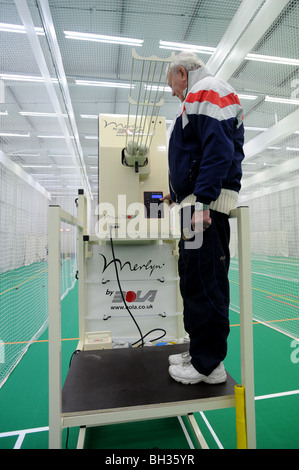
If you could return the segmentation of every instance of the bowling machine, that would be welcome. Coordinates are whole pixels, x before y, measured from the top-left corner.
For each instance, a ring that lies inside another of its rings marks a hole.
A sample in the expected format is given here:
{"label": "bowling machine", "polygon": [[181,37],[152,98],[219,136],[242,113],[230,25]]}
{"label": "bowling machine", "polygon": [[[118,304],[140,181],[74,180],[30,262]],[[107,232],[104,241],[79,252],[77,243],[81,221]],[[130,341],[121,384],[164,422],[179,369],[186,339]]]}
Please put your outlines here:
{"label": "bowling machine", "polygon": [[[88,236],[88,256],[86,270],[87,292],[84,309],[87,313],[84,329],[90,336],[91,332],[111,331],[112,346],[123,344],[131,345],[139,341],[149,343],[158,338],[164,341],[177,341],[183,338],[182,309],[178,285],[177,260],[177,244],[179,236],[178,223],[178,214],[176,208],[170,209],[168,202],[161,202],[161,198],[169,192],[166,129],[165,118],[159,116],[163,100],[168,63],[172,58],[162,60],[155,57],[143,59],[133,50],[133,61],[128,115],[99,115],[99,204],[97,209],[98,221],[94,236]],[[141,68],[139,83],[134,87],[134,77]],[[154,329],[143,341],[143,336]]]}

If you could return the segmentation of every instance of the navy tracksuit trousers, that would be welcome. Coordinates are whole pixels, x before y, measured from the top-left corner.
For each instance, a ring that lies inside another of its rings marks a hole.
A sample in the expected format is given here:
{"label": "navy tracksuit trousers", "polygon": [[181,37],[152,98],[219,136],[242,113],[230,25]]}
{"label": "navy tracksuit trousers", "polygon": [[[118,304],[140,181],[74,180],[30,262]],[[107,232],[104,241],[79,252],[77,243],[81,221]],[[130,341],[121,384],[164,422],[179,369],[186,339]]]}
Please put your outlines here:
{"label": "navy tracksuit trousers", "polygon": [[[190,335],[190,354],[192,358],[191,363],[202,374],[209,375],[227,355],[227,339],[229,332],[229,287],[228,274],[230,259],[229,247],[230,231],[228,216],[222,213],[210,210],[210,216],[213,224],[203,233],[203,241],[201,247],[194,249],[190,249],[190,245],[181,237],[179,244],[179,258],[178,267],[180,279],[180,287],[184,309],[183,313],[185,330]],[[181,209],[181,228],[184,220],[186,220],[186,212],[183,217],[182,211],[188,211],[190,221],[190,208]]]}

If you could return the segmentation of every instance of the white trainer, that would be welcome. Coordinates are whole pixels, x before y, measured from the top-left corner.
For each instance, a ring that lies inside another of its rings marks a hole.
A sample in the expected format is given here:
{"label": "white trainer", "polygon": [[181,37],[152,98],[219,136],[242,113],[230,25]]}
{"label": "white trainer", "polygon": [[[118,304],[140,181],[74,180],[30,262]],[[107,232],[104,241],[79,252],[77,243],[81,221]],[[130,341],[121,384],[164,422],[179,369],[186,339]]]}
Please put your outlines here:
{"label": "white trainer", "polygon": [[170,365],[179,365],[184,363],[188,363],[191,361],[191,357],[189,351],[178,354],[170,355],[168,359]]}
{"label": "white trainer", "polygon": [[224,366],[222,362],[214,370],[210,375],[206,376],[198,372],[193,366],[191,362],[187,363],[186,362],[178,365],[171,365],[169,368],[169,373],[172,378],[178,382],[185,384],[196,384],[200,382],[204,382],[210,384],[217,384],[222,383],[226,381],[227,375]]}

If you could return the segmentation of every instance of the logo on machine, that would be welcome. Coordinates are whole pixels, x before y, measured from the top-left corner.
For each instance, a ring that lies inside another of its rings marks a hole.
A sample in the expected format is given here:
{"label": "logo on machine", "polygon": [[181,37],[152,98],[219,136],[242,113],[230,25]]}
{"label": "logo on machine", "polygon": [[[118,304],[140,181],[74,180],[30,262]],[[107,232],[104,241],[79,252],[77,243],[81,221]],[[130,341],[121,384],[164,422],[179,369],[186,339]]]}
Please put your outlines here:
{"label": "logo on machine", "polygon": [[152,135],[152,133],[146,134],[144,134],[144,130],[142,127],[135,124],[127,125],[128,124],[118,123],[118,124],[114,121],[107,122],[109,121],[105,120],[104,119],[105,126],[104,124],[104,129],[110,126],[112,126],[112,130],[116,132],[116,136],[135,135],[135,136],[140,135]]}
{"label": "logo on machine", "polygon": [[145,292],[140,290],[134,291],[110,291],[108,288],[106,291],[106,295],[112,297],[112,303],[122,303],[124,298],[125,302],[131,303],[135,302],[138,303],[151,302],[152,304],[155,300],[157,294],[157,290],[149,290]]}
{"label": "logo on machine", "polygon": [[103,265],[102,272],[103,273],[108,269],[111,264],[113,268],[114,263],[116,264],[118,269],[121,271],[126,268],[130,270],[129,271],[133,272],[144,271],[149,272],[150,277],[153,273],[154,273],[154,271],[163,269],[164,265],[164,263],[161,264],[161,265],[153,263],[151,259],[146,262],[142,264],[134,263],[129,262],[131,261],[125,261],[124,263],[118,258],[113,259],[109,262],[108,262],[106,257],[101,252],[100,255],[103,259],[104,263]]}

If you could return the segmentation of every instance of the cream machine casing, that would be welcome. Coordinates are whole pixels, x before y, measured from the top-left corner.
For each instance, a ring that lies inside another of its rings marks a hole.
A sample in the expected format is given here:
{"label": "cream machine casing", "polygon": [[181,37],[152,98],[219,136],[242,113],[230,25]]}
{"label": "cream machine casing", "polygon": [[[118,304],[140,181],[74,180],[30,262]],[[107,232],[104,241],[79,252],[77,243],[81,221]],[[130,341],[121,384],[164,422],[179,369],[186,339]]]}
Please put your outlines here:
{"label": "cream machine casing", "polygon": [[165,239],[174,237],[173,216],[170,216],[169,205],[160,201],[161,197],[168,193],[168,168],[166,126],[164,117],[129,117],[125,115],[99,115],[99,220],[97,234],[101,239],[109,238],[112,229],[114,238],[160,238]]}

